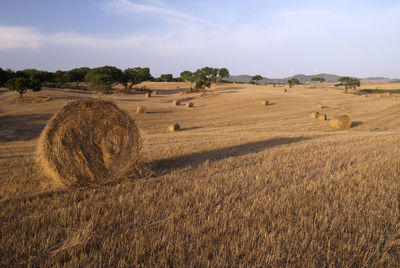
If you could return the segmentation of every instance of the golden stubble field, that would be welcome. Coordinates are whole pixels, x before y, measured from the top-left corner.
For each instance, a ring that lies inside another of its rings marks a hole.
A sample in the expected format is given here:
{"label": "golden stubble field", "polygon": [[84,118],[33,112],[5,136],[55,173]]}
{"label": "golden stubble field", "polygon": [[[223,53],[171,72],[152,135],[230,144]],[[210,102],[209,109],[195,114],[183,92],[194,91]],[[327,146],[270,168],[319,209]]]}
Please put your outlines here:
{"label": "golden stubble field", "polygon": [[[0,89],[0,266],[28,266],[55,267],[110,266],[114,267],[149,266],[400,266],[400,163],[399,158],[400,100],[392,100],[396,95],[378,97],[347,94],[331,85],[313,86],[297,86],[284,93],[282,87],[229,84],[213,85],[207,94],[180,94],[176,88],[184,89],[190,86],[183,83],[145,83],[147,88],[157,90],[157,96],[115,94],[101,97],[112,100],[136,120],[142,136],[144,162],[149,164],[151,173],[139,179],[123,181],[100,187],[74,188],[55,188],[36,168],[34,154],[38,136],[50,118],[64,105],[74,99],[96,97],[91,93],[73,90],[44,90],[38,93],[27,93],[22,104],[15,93]],[[343,131],[330,129],[329,123],[311,119],[310,114],[317,110],[317,103],[325,107],[320,111],[330,117],[347,113],[353,120],[353,128]],[[400,84],[362,85],[367,88],[399,89]],[[183,131],[168,133],[167,126],[178,122]],[[136,114],[136,107],[143,104],[148,110],[148,114]],[[182,100],[181,106],[172,106],[172,100]],[[272,104],[266,107],[259,103],[266,99]],[[194,108],[185,108],[186,102],[194,102]]]}

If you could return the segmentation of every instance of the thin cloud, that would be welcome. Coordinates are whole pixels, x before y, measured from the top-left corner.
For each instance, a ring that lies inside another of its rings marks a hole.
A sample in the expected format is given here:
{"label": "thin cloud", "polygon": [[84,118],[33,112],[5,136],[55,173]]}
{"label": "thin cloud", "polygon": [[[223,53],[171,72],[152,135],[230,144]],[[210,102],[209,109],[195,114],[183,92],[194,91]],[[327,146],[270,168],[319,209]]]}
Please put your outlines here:
{"label": "thin cloud", "polygon": [[4,26],[0,26],[0,50],[8,50],[17,48],[38,49],[41,45],[41,41],[42,37],[40,33],[29,27]]}
{"label": "thin cloud", "polygon": [[104,10],[118,14],[154,14],[161,15],[168,19],[175,19],[198,23],[203,24],[210,24],[210,22],[206,20],[180,12],[170,8],[161,5],[162,1],[149,1],[153,4],[143,4],[132,2],[128,0],[108,0],[104,5]]}

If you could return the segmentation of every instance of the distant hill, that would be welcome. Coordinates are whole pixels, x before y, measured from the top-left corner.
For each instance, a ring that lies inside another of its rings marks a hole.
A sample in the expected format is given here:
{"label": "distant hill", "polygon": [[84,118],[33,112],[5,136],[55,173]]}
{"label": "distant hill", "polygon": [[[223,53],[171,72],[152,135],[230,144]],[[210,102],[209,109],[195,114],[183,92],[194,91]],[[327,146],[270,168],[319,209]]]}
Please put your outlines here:
{"label": "distant hill", "polygon": [[[324,78],[326,82],[332,83],[336,83],[341,76],[331,74],[327,74],[323,73],[322,74],[310,75],[299,74],[285,78],[268,78],[264,77],[260,82],[261,83],[274,83],[274,81],[279,84],[282,84],[287,83],[287,79],[295,78],[299,79],[300,83],[305,83],[310,82],[312,78],[317,77],[322,77]],[[388,83],[394,81],[393,79],[382,77],[371,77],[367,78],[361,78],[361,82],[364,83]],[[248,75],[233,75],[235,76],[231,76],[226,80],[232,81],[236,81],[246,83],[250,82],[252,76]]]}

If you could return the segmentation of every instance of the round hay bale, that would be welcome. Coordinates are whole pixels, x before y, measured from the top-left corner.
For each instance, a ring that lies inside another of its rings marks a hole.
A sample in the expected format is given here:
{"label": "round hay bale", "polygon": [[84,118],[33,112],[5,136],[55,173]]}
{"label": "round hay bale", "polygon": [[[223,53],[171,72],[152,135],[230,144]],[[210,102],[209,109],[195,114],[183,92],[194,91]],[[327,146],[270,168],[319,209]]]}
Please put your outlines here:
{"label": "round hay bale", "polygon": [[317,104],[317,109],[321,109],[319,110],[323,109],[323,105],[321,104]]}
{"label": "round hay bale", "polygon": [[319,112],[315,112],[311,113],[310,117],[313,119],[317,119],[317,118],[319,114]]}
{"label": "round hay bale", "polygon": [[368,98],[368,95],[363,95],[364,98]]}
{"label": "round hay bale", "polygon": [[179,106],[181,103],[181,101],[179,100],[174,100],[173,103],[174,106]]}
{"label": "round hay bale", "polygon": [[193,107],[195,105],[191,102],[187,103],[186,102],[186,107],[189,108]]}
{"label": "round hay bale", "polygon": [[286,87],[284,90],[283,88],[283,92],[286,93],[287,91]]}
{"label": "round hay bale", "polygon": [[151,98],[151,96],[152,96],[150,92],[147,92],[146,95],[147,98]]}
{"label": "round hay bale", "polygon": [[137,109],[137,114],[143,114],[147,113],[147,111],[145,107],[143,106],[138,106]]}
{"label": "round hay bale", "polygon": [[43,169],[45,175],[52,179],[57,183],[65,185],[99,185],[117,180],[135,171],[139,171],[140,155],[140,149],[141,145],[139,131],[133,119],[124,111],[120,109],[111,101],[93,100],[80,100],[72,102],[63,107],[49,122],[41,134],[38,144],[36,154],[39,166]]}
{"label": "round hay bale", "polygon": [[177,131],[181,129],[179,124],[175,123],[177,124],[169,125],[168,130],[169,132],[173,132]]}
{"label": "round hay bale", "polygon": [[176,86],[176,90],[180,90],[180,86]]}
{"label": "round hay bale", "polygon": [[345,115],[339,115],[341,116],[337,116],[330,120],[330,126],[333,128],[341,130],[350,128],[351,126],[351,119],[349,116]]}
{"label": "round hay bale", "polygon": [[397,100],[397,97],[392,97],[392,100]]}
{"label": "round hay bale", "polygon": [[264,106],[268,106],[269,105],[269,101],[267,100],[263,101],[261,101],[260,104]]}
{"label": "round hay bale", "polygon": [[392,94],[389,92],[384,93],[385,96],[390,96]]}
{"label": "round hay bale", "polygon": [[323,121],[327,120],[327,118],[326,114],[319,114],[318,113],[317,118],[319,121]]}
{"label": "round hay bale", "polygon": [[380,94],[376,95],[376,98],[382,98],[382,96],[383,95]]}
{"label": "round hay bale", "polygon": [[151,94],[151,96],[156,96],[157,95],[157,91],[152,91]]}

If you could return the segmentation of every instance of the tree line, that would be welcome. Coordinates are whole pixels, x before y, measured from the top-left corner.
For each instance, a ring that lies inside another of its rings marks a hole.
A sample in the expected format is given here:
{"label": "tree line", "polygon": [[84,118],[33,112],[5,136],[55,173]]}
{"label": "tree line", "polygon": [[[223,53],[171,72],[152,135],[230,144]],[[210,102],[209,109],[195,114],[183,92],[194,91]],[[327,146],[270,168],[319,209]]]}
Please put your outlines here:
{"label": "tree line", "polygon": [[187,70],[182,72],[179,77],[174,78],[172,74],[161,74],[159,78],[154,78],[151,74],[149,68],[136,67],[123,70],[113,66],[104,66],[91,69],[87,67],[76,68],[68,71],[63,71],[59,70],[55,72],[42,71],[34,69],[27,69],[15,72],[10,69],[4,70],[0,67],[0,87],[5,87],[20,93],[20,97],[29,89],[36,91],[40,90],[43,83],[60,83],[83,82],[89,83],[89,88],[97,92],[104,93],[111,93],[113,87],[117,84],[122,84],[127,91],[131,90],[135,84],[139,84],[145,81],[166,82],[193,82],[195,89],[203,89],[210,86],[214,82],[223,82],[223,79],[229,77],[229,71],[225,68],[217,68],[205,67],[192,72]]}

